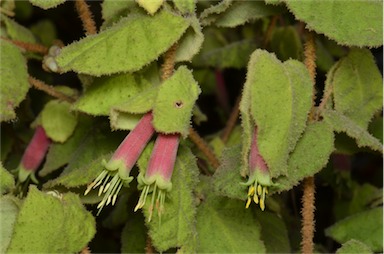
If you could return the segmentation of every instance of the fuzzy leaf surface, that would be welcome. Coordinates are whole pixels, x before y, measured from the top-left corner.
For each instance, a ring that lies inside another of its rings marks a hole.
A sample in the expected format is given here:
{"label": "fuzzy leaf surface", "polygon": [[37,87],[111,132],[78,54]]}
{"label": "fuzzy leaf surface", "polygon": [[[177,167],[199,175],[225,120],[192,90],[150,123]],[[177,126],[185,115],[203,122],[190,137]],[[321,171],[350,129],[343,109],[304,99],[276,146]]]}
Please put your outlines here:
{"label": "fuzzy leaf surface", "polygon": [[371,249],[365,244],[357,240],[351,239],[342,245],[336,252],[336,254],[348,254],[352,253],[365,254],[369,254],[373,253]]}
{"label": "fuzzy leaf surface", "polygon": [[8,121],[14,119],[16,116],[14,111],[17,106],[24,100],[29,89],[29,86],[26,60],[22,54],[19,48],[11,43],[6,41],[2,41],[0,45],[1,51],[1,62],[0,69],[1,83],[0,90],[1,98],[0,109],[1,107],[0,116],[0,121]]}
{"label": "fuzzy leaf surface", "polygon": [[[253,215],[251,210],[244,208],[244,202],[210,195],[198,208],[197,217],[198,247],[197,253],[265,253],[266,251],[265,247],[261,239],[261,226]],[[251,236],[252,241],[249,241]]]}
{"label": "fuzzy leaf surface", "polygon": [[196,6],[196,0],[173,0],[173,2],[175,6],[178,10],[184,14],[193,13],[195,12]]}
{"label": "fuzzy leaf surface", "polygon": [[45,10],[56,7],[61,4],[65,2],[65,0],[29,0],[30,3]]}
{"label": "fuzzy leaf surface", "polygon": [[122,231],[122,235],[121,237],[122,241],[121,252],[124,253],[143,253],[145,250],[147,234],[143,215],[140,213],[136,213],[129,217]]}
{"label": "fuzzy leaf surface", "polygon": [[359,126],[353,121],[349,118],[337,111],[331,110],[326,110],[323,112],[324,120],[337,132],[345,132],[349,136],[355,139],[356,143],[359,147],[368,147],[373,150],[380,151],[384,151],[381,143],[378,139],[373,136],[365,129]]}
{"label": "fuzzy leaf surface", "polygon": [[72,70],[78,72],[98,76],[105,74],[111,74],[121,72],[128,72],[137,71],[157,58],[177,41],[185,31],[189,24],[185,19],[165,10],[163,10],[152,17],[147,15],[138,14],[134,14],[122,19],[116,24],[109,28],[95,35],[89,36],[77,42],[71,44],[63,48],[60,54],[56,59],[59,66],[63,71],[68,71]]}
{"label": "fuzzy leaf surface", "polygon": [[153,109],[153,125],[156,131],[167,134],[172,133],[181,133],[184,137],[188,135],[190,126],[193,108],[198,97],[201,92],[200,88],[194,79],[191,71],[184,66],[180,66],[171,77],[163,82],[159,89]]}
{"label": "fuzzy leaf surface", "polygon": [[6,251],[11,241],[14,230],[14,228],[17,217],[19,210],[19,205],[17,200],[11,196],[1,196],[0,199],[0,216],[1,220],[0,235],[0,252],[2,253],[6,253]]}
{"label": "fuzzy leaf surface", "polygon": [[[7,34],[10,39],[25,42],[32,43],[36,43],[36,39],[31,31],[25,27],[19,24],[12,19],[2,14],[0,15],[1,19],[1,20],[4,24],[5,28]],[[4,43],[3,39],[1,43]]]}
{"label": "fuzzy leaf surface", "polygon": [[164,0],[149,0],[151,1],[143,0],[136,0],[136,2],[150,14],[152,15],[156,13],[161,6],[163,4]]}
{"label": "fuzzy leaf surface", "polygon": [[36,187],[32,186],[29,190],[28,196],[24,201],[19,212],[14,229],[14,233],[8,249],[8,253],[15,253],[32,252],[39,253],[78,252],[84,248],[93,237],[96,231],[95,220],[91,214],[83,206],[78,196],[72,193],[68,193],[57,196],[39,191]]}
{"label": "fuzzy leaf surface", "polygon": [[191,25],[190,26],[185,33],[178,44],[178,47],[176,51],[175,60],[176,62],[185,61],[191,61],[194,56],[199,52],[204,40],[204,35],[201,28],[199,21],[195,16],[191,16],[193,17],[190,17],[190,21]]}
{"label": "fuzzy leaf surface", "polygon": [[326,229],[325,234],[340,243],[343,243],[349,240],[354,239],[360,241],[369,247],[372,251],[377,252],[381,252],[383,249],[383,216],[382,218],[383,211],[383,207],[371,209],[351,216],[343,220],[338,222],[332,226]]}
{"label": "fuzzy leaf surface", "polygon": [[67,102],[63,101],[56,100],[52,100],[46,104],[41,114],[41,122],[44,129],[48,137],[57,142],[65,142],[73,133],[77,124],[77,118],[70,110],[71,104]]}
{"label": "fuzzy leaf surface", "polygon": [[0,163],[0,195],[4,195],[3,194],[8,192],[15,187],[15,180],[13,176],[9,171],[4,168],[1,162]]}
{"label": "fuzzy leaf surface", "polygon": [[271,42],[271,47],[274,53],[275,51],[277,56],[280,60],[286,61],[291,58],[301,60],[303,51],[303,47],[298,33],[296,29],[292,26],[285,27],[279,27],[275,29],[272,35]]}
{"label": "fuzzy leaf surface", "polygon": [[335,110],[339,112],[358,124],[361,128],[366,129],[373,115],[382,108],[383,95],[382,77],[371,52],[367,49],[352,49],[348,55],[340,60],[336,68],[329,77],[332,83],[334,94],[334,98]]}
{"label": "fuzzy leaf surface", "polygon": [[96,78],[93,83],[76,102],[73,107],[77,110],[93,115],[109,115],[111,108],[116,105],[120,104],[134,97],[145,89],[150,86],[149,82],[143,78],[127,73],[118,74]]}
{"label": "fuzzy leaf surface", "polygon": [[325,122],[316,122],[308,125],[302,136],[299,140],[294,150],[290,156],[288,163],[288,169],[287,176],[283,176],[276,179],[276,190],[278,191],[289,190],[294,186],[298,185],[300,181],[306,177],[311,176],[318,172],[326,165],[329,160],[329,158],[334,149],[334,135],[332,130]]}
{"label": "fuzzy leaf surface", "polygon": [[[161,216],[161,225],[158,216],[154,215],[150,223],[147,224],[154,247],[159,251],[164,251],[174,247],[183,247],[189,253],[196,253],[196,231],[195,227],[196,215],[195,200],[193,192],[198,182],[198,176],[199,170],[196,164],[196,158],[186,146],[180,146],[172,178],[173,189],[166,195],[164,212]],[[149,214],[149,207],[152,194],[147,196],[147,202],[143,209],[145,217],[148,218]]]}
{"label": "fuzzy leaf surface", "polygon": [[268,165],[271,176],[274,177],[287,174],[287,166],[288,156],[295,146],[306,126],[307,116],[311,107],[312,91],[311,80],[308,71],[302,63],[295,60],[289,60],[283,63],[278,60],[275,55],[263,50],[257,50],[252,54],[248,67],[248,72],[240,108],[242,115],[242,122],[244,130],[243,147],[243,167],[248,169],[248,157],[251,141],[251,136],[256,124],[258,127],[258,143],[260,152]]}
{"label": "fuzzy leaf surface", "polygon": [[381,20],[383,19],[383,5],[382,1],[367,1],[361,0],[350,2],[346,5],[344,1],[333,0],[325,1],[309,0],[304,2],[292,0],[284,0],[289,10],[294,14],[296,18],[306,23],[307,27],[311,30],[315,30],[317,33],[321,33],[343,45],[363,47],[362,46],[376,47],[383,44],[383,28]]}

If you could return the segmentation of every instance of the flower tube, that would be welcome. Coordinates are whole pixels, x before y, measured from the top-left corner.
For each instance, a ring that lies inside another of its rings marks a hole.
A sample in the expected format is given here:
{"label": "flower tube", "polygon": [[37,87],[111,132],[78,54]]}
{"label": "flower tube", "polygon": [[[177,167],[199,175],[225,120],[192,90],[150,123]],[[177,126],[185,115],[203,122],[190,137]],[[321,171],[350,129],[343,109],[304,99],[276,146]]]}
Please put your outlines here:
{"label": "flower tube", "polygon": [[172,189],[171,177],[173,172],[177,154],[179,142],[179,134],[166,135],[164,134],[159,134],[157,138],[149,161],[147,170],[144,177],[141,173],[138,178],[139,184],[139,188],[142,188],[142,192],[135,210],[136,211],[145,205],[148,194],[152,192],[151,204],[149,208],[149,216],[148,221],[152,220],[151,219],[154,207],[157,209],[159,217],[160,217],[164,210],[164,206],[166,193]]}

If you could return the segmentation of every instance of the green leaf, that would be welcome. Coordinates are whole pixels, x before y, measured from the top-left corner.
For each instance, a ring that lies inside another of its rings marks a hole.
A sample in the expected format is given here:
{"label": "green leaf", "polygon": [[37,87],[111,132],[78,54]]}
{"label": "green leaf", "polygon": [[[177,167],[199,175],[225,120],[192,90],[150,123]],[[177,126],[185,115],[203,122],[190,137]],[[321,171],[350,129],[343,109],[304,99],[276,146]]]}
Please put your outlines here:
{"label": "green leaf", "polygon": [[196,6],[196,0],[173,0],[173,2],[175,6],[181,13],[186,14],[191,14],[195,12]]}
{"label": "green leaf", "polygon": [[152,15],[156,13],[159,8],[160,8],[164,1],[165,0],[149,0],[151,1],[145,0],[136,0],[136,2],[150,14]]}
{"label": "green leaf", "polygon": [[136,76],[132,74],[124,73],[122,74],[118,74],[96,78],[93,83],[77,101],[73,106],[74,109],[93,115],[109,115],[112,107],[127,101],[131,98],[135,98],[136,95],[152,85],[147,80],[140,76]]}
{"label": "green leaf", "polygon": [[215,20],[215,25],[219,27],[231,27],[231,28],[242,25],[249,22],[266,17],[280,13],[282,10],[282,8],[270,5],[266,5],[263,1],[234,1],[232,5],[224,12],[218,15]]}
{"label": "green leaf", "polygon": [[105,74],[111,74],[121,72],[128,72],[137,71],[157,58],[177,41],[188,27],[188,23],[185,19],[166,10],[163,10],[152,17],[145,15],[137,14],[133,14],[126,18],[121,19],[118,23],[96,35],[89,36],[79,41],[64,47],[56,60],[60,68],[64,71],[72,70],[78,72],[98,76]]}
{"label": "green leaf", "polygon": [[142,117],[144,115],[142,114],[133,114],[121,112],[113,110],[112,109],[110,116],[110,124],[112,129],[115,130],[133,130]]}
{"label": "green leaf", "polygon": [[1,49],[1,63],[0,68],[1,84],[0,88],[1,100],[0,106],[1,110],[0,121],[8,121],[13,119],[17,116],[14,111],[17,106],[24,100],[29,89],[29,86],[26,60],[23,56],[19,48],[11,43],[6,41],[2,41],[0,45]]}
{"label": "green leaf", "polygon": [[49,47],[52,46],[55,39],[58,38],[57,33],[55,26],[52,21],[47,19],[43,19],[34,24],[30,27],[31,32],[37,37],[42,44]]}
{"label": "green leaf", "polygon": [[258,128],[258,143],[260,151],[268,166],[272,177],[287,174],[287,164],[289,152],[292,152],[306,126],[307,116],[310,110],[312,101],[312,83],[308,72],[304,64],[295,60],[289,60],[283,63],[278,60],[275,55],[263,50],[256,50],[251,56],[247,72],[247,78],[240,107],[244,132],[243,145],[243,162],[244,172],[248,167],[248,157],[251,141],[251,134],[257,124]]}
{"label": "green leaf", "polygon": [[383,207],[371,209],[351,216],[345,219],[338,222],[332,226],[326,229],[325,234],[340,243],[343,243],[349,240],[354,239],[360,241],[366,245],[370,248],[375,252],[381,252],[383,249],[383,216],[382,218],[383,211]]}
{"label": "green leaf", "polygon": [[200,16],[201,23],[203,26],[207,26],[212,24],[216,19],[218,15],[224,12],[230,7],[233,2],[233,0],[224,0],[215,5],[211,6],[203,11]]}
{"label": "green leaf", "polygon": [[265,253],[266,251],[265,247],[261,239],[261,229],[260,225],[253,215],[251,209],[245,209],[245,203],[240,201],[228,199],[211,195],[198,207],[197,218],[198,246],[197,253]]}
{"label": "green leaf", "polygon": [[79,123],[77,127],[74,131],[72,136],[67,139],[65,143],[52,143],[47,154],[45,162],[43,168],[38,172],[39,176],[44,177],[68,163],[73,155],[73,154],[82,143],[86,137],[92,127],[92,119],[83,116],[79,118]]}
{"label": "green leaf", "polygon": [[0,162],[0,195],[4,195],[3,194],[8,192],[15,187],[15,180],[13,176],[9,171],[4,168],[1,161]]}
{"label": "green leaf", "polygon": [[65,2],[65,0],[29,0],[30,3],[45,10],[52,8],[54,8],[61,4]]}
{"label": "green leaf", "polygon": [[334,64],[335,62],[332,56],[332,55],[321,40],[320,39],[316,39],[316,52],[317,50],[316,57],[316,66],[322,71],[326,73],[329,71]]}
{"label": "green leaf", "polygon": [[281,191],[290,189],[306,177],[312,176],[321,170],[326,165],[329,160],[329,158],[334,149],[334,135],[332,130],[325,122],[315,122],[309,124],[306,129],[289,158],[287,175],[279,177],[274,181],[276,184],[276,190],[280,192]]}
{"label": "green leaf", "polygon": [[[5,27],[7,34],[7,35],[10,39],[29,43],[36,43],[36,39],[30,30],[14,21],[14,20],[9,18],[3,14],[1,14],[0,17],[1,17],[1,21],[4,22]],[[5,43],[4,39],[1,44]]]}
{"label": "green leaf", "polygon": [[332,83],[334,94],[334,104],[335,110],[339,112],[358,124],[361,128],[366,129],[371,119],[376,112],[382,109],[383,93],[383,89],[382,85],[383,81],[379,70],[371,53],[368,49],[352,49],[348,55],[340,60],[335,70],[327,77]]}
{"label": "green leaf", "polygon": [[365,254],[369,254],[373,253],[371,249],[365,244],[357,240],[352,239],[343,244],[336,252],[336,254],[348,254],[352,253]]}
{"label": "green leaf", "polygon": [[145,251],[147,234],[143,215],[140,213],[135,213],[131,216],[129,216],[128,220],[124,227],[122,231],[121,242],[122,243],[121,250],[122,253],[142,253]]}
{"label": "green leaf", "polygon": [[246,180],[240,176],[240,171],[241,166],[239,162],[241,160],[241,146],[237,145],[223,150],[222,156],[220,162],[220,166],[217,168],[213,177],[213,184],[215,192],[220,195],[235,199],[239,199],[245,201],[247,197],[246,195],[247,191],[247,186],[240,184]]}
{"label": "green leaf", "polygon": [[127,16],[131,13],[135,13],[135,11],[137,11],[141,10],[141,8],[137,6],[136,2],[134,1],[120,1],[110,0],[106,0],[101,3],[102,13],[103,24],[100,30],[104,30],[115,23],[120,19]]}
{"label": "green leaf", "polygon": [[64,142],[71,136],[74,131],[77,124],[77,118],[70,110],[71,104],[67,102],[63,101],[56,100],[52,100],[46,104],[42,112],[41,113],[41,117],[42,125],[45,130],[48,137],[57,142]]}
{"label": "green leaf", "polygon": [[188,19],[190,19],[191,26],[187,29],[186,33],[183,36],[178,44],[178,47],[176,52],[175,59],[176,62],[185,61],[191,61],[192,59],[200,50],[204,40],[204,35],[202,32],[200,24],[198,19],[194,16]]}
{"label": "green leaf", "polygon": [[[258,47],[253,40],[246,39],[239,41],[233,42],[221,47],[219,46],[212,49],[205,49],[205,43],[203,43],[202,49],[198,55],[194,59],[194,64],[201,66],[208,66],[217,68],[221,69],[230,68],[242,68],[246,66],[249,59],[249,55]],[[216,36],[213,34],[209,34],[205,37],[212,36]]]}
{"label": "green leaf", "polygon": [[12,237],[14,230],[15,223],[19,210],[19,203],[17,199],[11,196],[3,196],[1,197],[0,198],[0,216],[1,220],[0,235],[0,252],[2,253],[6,253],[6,251],[12,238]]}
{"label": "green leaf", "polygon": [[292,26],[288,26],[284,27],[279,27],[275,29],[272,35],[271,42],[271,48],[276,54],[279,59],[285,61],[291,58],[301,60],[303,52],[302,44],[298,33],[296,29]]}
{"label": "green leaf", "polygon": [[[172,190],[166,195],[164,212],[161,216],[161,224],[158,216],[153,216],[151,222],[148,223],[150,236],[154,247],[159,251],[165,251],[173,247],[182,247],[187,250],[187,253],[195,253],[196,243],[195,217],[196,215],[195,200],[193,193],[198,181],[198,175],[199,171],[196,164],[196,159],[189,149],[185,146],[180,145],[172,179]],[[145,217],[148,218],[149,214],[149,201],[143,208]],[[149,200],[153,197],[150,193],[147,198]]]}
{"label": "green leaf", "polygon": [[261,227],[261,239],[263,242],[268,253],[290,253],[291,251],[287,229],[284,222],[282,218],[275,214],[268,211],[262,211],[258,209],[256,211],[257,217]]}
{"label": "green leaf", "polygon": [[295,16],[298,19],[306,23],[307,27],[311,30],[315,30],[317,33],[321,33],[343,45],[354,46],[365,46],[376,47],[383,44],[383,29],[382,25],[383,13],[383,5],[382,1],[366,1],[362,0],[350,2],[346,5],[344,1],[333,0],[325,1],[309,0],[305,1],[285,0],[288,8]]}
{"label": "green leaf", "polygon": [[191,71],[184,66],[180,66],[171,77],[163,82],[159,89],[153,109],[153,125],[157,132],[166,133],[181,133],[185,138],[188,134],[192,115],[192,111],[198,96],[201,92],[200,88],[194,79]]}
{"label": "green leaf", "polygon": [[381,152],[383,151],[382,145],[380,141],[374,137],[364,129],[359,126],[353,121],[339,112],[332,110],[324,110],[323,113],[324,120],[337,132],[345,132],[349,136],[355,139],[358,146],[361,147],[369,147],[374,150]]}
{"label": "green leaf", "polygon": [[96,231],[95,221],[92,215],[83,207],[78,196],[72,193],[61,194],[52,192],[46,193],[39,191],[35,186],[31,186],[28,195],[23,204],[18,215],[14,229],[14,233],[8,249],[8,253],[18,253],[33,252],[37,253],[80,252],[88,243],[93,237]]}

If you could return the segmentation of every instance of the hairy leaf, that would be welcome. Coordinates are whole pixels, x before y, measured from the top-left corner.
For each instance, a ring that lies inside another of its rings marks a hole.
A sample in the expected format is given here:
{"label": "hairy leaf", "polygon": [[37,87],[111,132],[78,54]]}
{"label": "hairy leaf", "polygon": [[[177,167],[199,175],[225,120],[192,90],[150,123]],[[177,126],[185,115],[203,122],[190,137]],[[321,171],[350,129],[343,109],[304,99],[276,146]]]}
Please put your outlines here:
{"label": "hairy leaf", "polygon": [[71,136],[74,131],[77,124],[77,116],[70,112],[70,108],[71,104],[67,102],[63,101],[56,100],[52,100],[46,104],[41,114],[41,122],[44,129],[48,137],[57,142],[64,142]]}
{"label": "hairy leaf", "polygon": [[142,253],[145,251],[147,234],[144,221],[144,216],[140,213],[136,213],[131,216],[129,216],[128,220],[124,227],[122,231],[121,242],[122,242],[121,251],[123,253]]}
{"label": "hairy leaf", "polygon": [[9,171],[4,168],[1,161],[0,162],[0,195],[4,195],[3,194],[8,192],[15,187],[15,180],[13,176]]}
{"label": "hairy leaf", "polygon": [[65,2],[65,0],[29,0],[30,3],[45,10],[56,7],[61,4]]}
{"label": "hairy leaf", "polygon": [[288,161],[288,167],[287,176],[283,176],[276,179],[275,183],[276,183],[275,190],[279,191],[288,190],[297,184],[306,177],[312,176],[321,170],[327,163],[331,154],[334,149],[334,135],[332,130],[325,122],[316,122],[308,125],[302,136],[298,142]]}
{"label": "hairy leaf", "polygon": [[14,110],[25,98],[29,88],[27,68],[27,64],[26,61],[18,47],[7,41],[3,41],[0,43],[1,53],[1,62],[0,69],[1,83],[0,90],[1,98],[0,109],[1,107],[0,121],[8,121],[14,119],[16,116]]}
{"label": "hairy leaf", "polygon": [[64,71],[72,70],[78,72],[98,76],[105,74],[111,74],[121,72],[126,72],[137,71],[157,58],[177,41],[188,27],[188,23],[185,19],[166,10],[163,10],[152,17],[140,14],[133,14],[126,18],[121,19],[118,23],[96,35],[89,36],[79,41],[64,47],[56,60],[60,68]]}
{"label": "hairy leaf", "polygon": [[156,13],[161,6],[163,4],[164,0],[149,0],[151,1],[145,0],[136,0],[136,2],[150,14],[152,15]]}
{"label": "hairy leaf", "polygon": [[187,29],[186,33],[183,36],[178,44],[178,46],[175,57],[175,61],[179,62],[182,61],[191,61],[194,56],[199,52],[204,40],[204,34],[202,33],[199,21],[194,15],[190,19],[191,26]]}
{"label": "hairy leaf", "polygon": [[301,60],[302,56],[303,50],[302,44],[298,33],[296,29],[292,26],[288,26],[286,27],[279,27],[275,29],[272,35],[271,42],[271,48],[276,54],[279,59],[285,61],[291,58]]}
{"label": "hairy leaf", "polygon": [[77,252],[81,251],[93,237],[96,231],[95,221],[93,217],[82,205],[78,196],[72,193],[58,194],[53,192],[45,193],[38,190],[35,186],[31,186],[28,195],[23,204],[18,215],[14,229],[14,233],[8,249],[8,253],[18,253],[29,252],[42,253]]}
{"label": "hairy leaf", "polygon": [[57,33],[55,26],[53,22],[47,19],[45,19],[33,24],[30,28],[30,29],[34,35],[38,38],[41,43],[42,44],[49,47],[53,45],[55,39],[58,38]]}
{"label": "hairy leaf", "polygon": [[196,0],[173,0],[173,2],[175,6],[181,13],[186,14],[191,14],[195,12],[196,6]]}
{"label": "hairy leaf", "polygon": [[343,244],[336,252],[336,254],[349,254],[353,253],[362,254],[371,254],[373,253],[371,249],[365,244],[357,240],[352,239]]}
{"label": "hairy leaf", "polygon": [[133,130],[137,124],[143,116],[143,114],[133,114],[112,110],[110,116],[110,125],[113,130]]}
{"label": "hairy leaf", "polygon": [[134,13],[134,10],[140,10],[135,1],[122,1],[108,0],[104,0],[101,5],[102,11],[102,18],[104,21],[101,30],[103,30],[107,27],[114,24],[117,21],[123,17],[125,17],[130,13]]}
{"label": "hairy leaf", "polygon": [[312,93],[312,89],[311,80],[308,71],[302,63],[295,60],[291,60],[281,63],[274,55],[263,50],[257,50],[252,54],[248,67],[248,72],[240,108],[242,115],[242,122],[244,131],[243,142],[243,160],[244,172],[248,166],[248,157],[251,141],[251,134],[255,126],[258,126],[258,143],[260,151],[268,166],[272,177],[276,177],[287,173],[287,162],[289,153],[293,150],[306,126],[307,116],[311,107]]}
{"label": "hairy leaf", "polygon": [[331,237],[339,243],[343,243],[349,240],[354,239],[360,241],[366,245],[370,248],[375,252],[381,252],[383,249],[383,216],[382,218],[383,211],[383,207],[371,209],[351,216],[343,220],[338,222],[331,227],[327,228],[325,232],[327,236]]}
{"label": "hairy leaf", "polygon": [[44,177],[68,163],[76,150],[82,143],[85,140],[90,128],[92,128],[92,120],[87,117],[80,117],[79,122],[77,127],[74,131],[72,136],[67,139],[65,143],[52,143],[47,154],[45,162],[43,168],[38,172],[39,176]]}
{"label": "hairy leaf", "polygon": [[309,29],[321,33],[343,45],[354,46],[379,46],[383,44],[383,29],[381,20],[383,19],[383,5],[382,1],[367,1],[361,0],[349,2],[346,5],[344,1],[332,0],[326,1],[308,0],[304,2],[292,0],[285,0],[289,10],[294,14],[296,18],[306,23]]}
{"label": "hairy leaf", "polygon": [[218,14],[220,14],[226,11],[231,5],[233,1],[234,0],[224,0],[215,5],[211,6],[203,11],[200,16],[201,23],[203,26],[207,26],[212,24],[216,19]]}
{"label": "hairy leaf", "polygon": [[0,235],[0,252],[2,253],[6,253],[8,246],[11,241],[14,230],[14,228],[17,217],[19,210],[19,203],[17,199],[11,196],[1,196],[0,199],[0,216],[1,220]]}
{"label": "hairy leaf", "polygon": [[172,133],[181,133],[185,138],[188,134],[192,115],[192,111],[198,96],[201,92],[200,88],[194,79],[191,71],[184,66],[180,66],[171,77],[163,82],[159,89],[155,102],[153,110],[153,124],[156,131],[167,134]]}
{"label": "hairy leaf", "polygon": [[345,132],[349,136],[355,139],[358,146],[361,147],[369,147],[373,150],[382,152],[383,148],[381,142],[370,134],[367,130],[364,129],[359,126],[353,121],[339,112],[332,110],[326,110],[323,112],[324,120],[337,132]]}
{"label": "hairy leaf", "polygon": [[[1,17],[1,21],[4,22],[5,27],[8,37],[13,40],[25,42],[30,43],[36,43],[36,39],[30,30],[14,21],[14,20],[9,18],[3,14],[1,14],[0,17]],[[1,44],[5,43],[2,39]]]}
{"label": "hairy leaf", "polygon": [[209,195],[206,199],[198,208],[197,217],[198,245],[197,253],[265,253],[266,251],[265,247],[261,239],[261,228],[258,222],[254,217],[251,210],[244,208],[244,203],[240,201]]}
{"label": "hairy leaf", "polygon": [[[172,177],[172,181],[173,189],[166,195],[164,212],[161,216],[161,224],[158,217],[159,216],[153,216],[151,222],[148,224],[150,237],[155,248],[159,251],[165,251],[173,247],[182,247],[188,250],[188,253],[196,253],[196,239],[195,218],[196,214],[195,201],[193,193],[198,181],[198,170],[195,157],[188,148],[180,145],[174,171]],[[149,202],[147,202],[143,209],[145,215],[147,219],[149,215]],[[153,197],[150,193],[147,198],[149,200]]]}
{"label": "hairy leaf", "polygon": [[142,77],[138,77],[134,75],[126,73],[118,74],[96,78],[93,83],[76,102],[73,107],[77,110],[93,115],[109,115],[111,108],[116,105],[120,104],[134,97],[139,93],[150,86],[149,82]]}
{"label": "hairy leaf", "polygon": [[358,124],[361,128],[366,129],[373,115],[382,108],[383,94],[383,89],[382,85],[383,81],[379,70],[371,53],[368,49],[352,49],[348,55],[340,60],[335,70],[327,77],[332,83],[334,94],[334,103],[335,110],[339,112]]}
{"label": "hairy leaf", "polygon": [[245,179],[241,177],[240,172],[241,164],[240,166],[241,156],[241,145],[236,145],[238,146],[231,147],[224,150],[220,161],[221,162],[219,168],[217,168],[213,177],[213,184],[215,192],[219,195],[224,196],[235,199],[239,199],[245,201],[247,197],[246,195],[247,191],[247,187],[245,185],[241,185],[242,182],[245,182]]}

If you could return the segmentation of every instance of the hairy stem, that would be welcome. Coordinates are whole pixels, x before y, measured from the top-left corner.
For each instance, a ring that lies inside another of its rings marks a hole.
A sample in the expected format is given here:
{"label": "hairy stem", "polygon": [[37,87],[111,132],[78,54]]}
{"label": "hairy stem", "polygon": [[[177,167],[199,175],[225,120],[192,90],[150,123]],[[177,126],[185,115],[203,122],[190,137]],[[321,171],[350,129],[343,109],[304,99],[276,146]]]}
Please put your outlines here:
{"label": "hairy stem", "polygon": [[146,254],[150,254],[154,253],[154,249],[153,248],[151,239],[149,235],[148,234],[146,241],[145,252]]}
{"label": "hairy stem", "polygon": [[231,133],[235,126],[238,119],[240,110],[239,109],[241,99],[241,95],[238,97],[227,122],[224,130],[222,136],[222,141],[226,144],[228,140]]}
{"label": "hairy stem", "polygon": [[57,98],[61,100],[66,101],[70,103],[72,103],[76,100],[75,99],[62,93],[58,91],[52,86],[46,84],[42,81],[35,78],[31,76],[29,76],[29,80],[28,78],[30,84],[37,89],[45,92],[53,97]]}
{"label": "hairy stem", "polygon": [[85,0],[76,0],[75,2],[75,6],[81,20],[86,34],[89,35],[96,34],[97,32],[96,26],[91,12],[88,5]]}
{"label": "hairy stem", "polygon": [[80,254],[91,254],[91,251],[89,247],[88,246],[84,247],[81,251]]}
{"label": "hairy stem", "polygon": [[175,56],[177,48],[177,44],[172,45],[165,54],[164,57],[164,62],[162,66],[162,73],[161,78],[163,81],[169,78],[173,73],[175,62]]}
{"label": "hairy stem", "polygon": [[[304,187],[302,199],[302,208],[301,212],[302,216],[302,227],[301,232],[302,236],[302,240],[301,244],[302,248],[302,253],[308,254],[312,254],[314,245],[313,240],[315,228],[314,211],[315,213],[315,185],[314,176],[304,179],[303,187]],[[316,91],[315,87],[316,67],[316,51],[314,37],[312,33],[309,33],[305,45],[305,53],[304,51],[305,58],[304,62],[310,74],[312,81],[313,91],[312,100],[312,108],[309,117],[310,122],[315,120],[315,107]]]}
{"label": "hairy stem", "polygon": [[193,143],[197,144],[196,145],[202,152],[207,158],[212,167],[216,169],[217,168],[218,168],[220,164],[219,161],[214,153],[207,143],[202,139],[198,133],[192,128],[190,128],[189,137]]}
{"label": "hairy stem", "polygon": [[20,47],[26,50],[27,51],[35,53],[47,54],[49,49],[46,47],[40,44],[29,43],[16,40],[12,40],[4,37],[1,37],[2,40],[8,41],[19,47]]}

